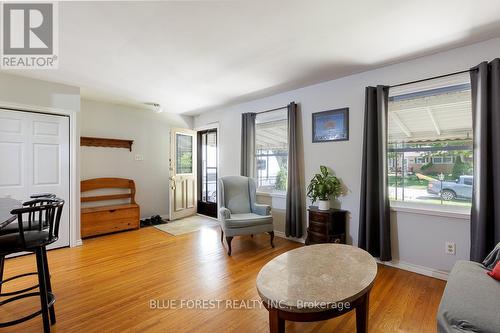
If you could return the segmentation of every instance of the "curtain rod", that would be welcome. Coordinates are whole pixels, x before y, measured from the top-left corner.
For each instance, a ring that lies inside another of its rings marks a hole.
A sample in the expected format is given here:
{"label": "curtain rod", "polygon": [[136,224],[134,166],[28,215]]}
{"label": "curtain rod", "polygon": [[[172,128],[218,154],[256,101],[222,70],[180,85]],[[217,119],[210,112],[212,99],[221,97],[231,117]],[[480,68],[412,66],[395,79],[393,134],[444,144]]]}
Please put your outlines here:
{"label": "curtain rod", "polygon": [[289,106],[287,105],[285,106],[279,107],[272,109],[259,112],[256,112],[256,114],[259,114],[266,113],[279,110],[284,109],[285,109]]}
{"label": "curtain rod", "polygon": [[442,78],[455,75],[467,73],[478,69],[476,68],[472,68],[474,69],[464,70],[460,71],[442,75],[437,76],[423,79],[407,82],[394,85],[390,85],[389,88],[393,88],[411,84],[413,84],[428,81],[430,80]]}

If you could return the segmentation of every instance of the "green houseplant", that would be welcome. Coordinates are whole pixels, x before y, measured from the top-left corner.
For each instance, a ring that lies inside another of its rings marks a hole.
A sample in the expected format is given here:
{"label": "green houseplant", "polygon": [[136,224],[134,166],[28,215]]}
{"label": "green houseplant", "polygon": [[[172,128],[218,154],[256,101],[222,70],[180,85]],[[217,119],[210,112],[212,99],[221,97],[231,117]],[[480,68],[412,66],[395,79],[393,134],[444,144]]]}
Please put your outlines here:
{"label": "green houseplant", "polygon": [[335,198],[339,197],[342,193],[342,186],[340,181],[337,177],[330,173],[326,166],[320,166],[320,172],[315,175],[310,182],[307,189],[307,195],[311,198],[313,203],[319,200],[319,206],[318,204],[320,210],[328,210],[330,207],[330,198]]}

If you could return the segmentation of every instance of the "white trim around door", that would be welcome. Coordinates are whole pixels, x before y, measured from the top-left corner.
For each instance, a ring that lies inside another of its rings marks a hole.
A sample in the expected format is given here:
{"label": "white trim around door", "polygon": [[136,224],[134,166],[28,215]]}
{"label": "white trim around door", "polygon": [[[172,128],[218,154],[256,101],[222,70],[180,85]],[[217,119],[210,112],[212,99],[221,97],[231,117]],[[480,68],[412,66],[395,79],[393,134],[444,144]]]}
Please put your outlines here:
{"label": "white trim around door", "polygon": [[79,164],[80,130],[78,120],[78,110],[73,110],[38,106],[13,103],[0,100],[0,108],[29,112],[52,114],[53,115],[63,115],[69,117],[69,128],[70,126],[69,143],[70,167],[69,171],[70,177],[70,190],[69,188],[70,200],[69,206],[70,214],[70,247],[82,245],[80,234],[80,171]]}

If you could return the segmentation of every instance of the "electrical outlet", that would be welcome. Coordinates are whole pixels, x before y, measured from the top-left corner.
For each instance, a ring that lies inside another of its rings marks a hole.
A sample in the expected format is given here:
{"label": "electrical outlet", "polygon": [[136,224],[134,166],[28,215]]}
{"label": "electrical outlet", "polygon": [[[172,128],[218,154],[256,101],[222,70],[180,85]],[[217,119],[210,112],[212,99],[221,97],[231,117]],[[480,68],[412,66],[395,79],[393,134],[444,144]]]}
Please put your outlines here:
{"label": "electrical outlet", "polygon": [[141,154],[136,154],[135,156],[135,160],[138,161],[143,161],[144,159],[143,155]]}
{"label": "electrical outlet", "polygon": [[456,253],[456,244],[453,242],[447,241],[445,244],[446,248],[445,249],[445,253],[449,255],[455,255]]}

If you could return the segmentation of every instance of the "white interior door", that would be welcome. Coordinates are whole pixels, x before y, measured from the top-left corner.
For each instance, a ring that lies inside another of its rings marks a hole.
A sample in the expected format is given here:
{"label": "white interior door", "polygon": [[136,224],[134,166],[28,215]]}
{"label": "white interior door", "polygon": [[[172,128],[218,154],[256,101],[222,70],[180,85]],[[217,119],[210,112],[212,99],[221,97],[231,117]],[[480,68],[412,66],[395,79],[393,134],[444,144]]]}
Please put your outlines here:
{"label": "white interior door", "polygon": [[69,246],[70,235],[69,206],[69,117],[63,116],[49,115],[29,112],[15,111],[0,109],[0,197],[10,197],[22,201],[28,200],[30,195],[38,193],[53,193],[66,201],[61,221],[59,233],[59,240],[49,248]]}
{"label": "white interior door", "polygon": [[169,194],[170,206],[170,220],[174,220],[196,214],[197,195],[196,162],[196,132],[188,129],[172,129],[171,134],[170,165],[170,190]]}

